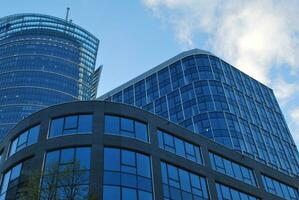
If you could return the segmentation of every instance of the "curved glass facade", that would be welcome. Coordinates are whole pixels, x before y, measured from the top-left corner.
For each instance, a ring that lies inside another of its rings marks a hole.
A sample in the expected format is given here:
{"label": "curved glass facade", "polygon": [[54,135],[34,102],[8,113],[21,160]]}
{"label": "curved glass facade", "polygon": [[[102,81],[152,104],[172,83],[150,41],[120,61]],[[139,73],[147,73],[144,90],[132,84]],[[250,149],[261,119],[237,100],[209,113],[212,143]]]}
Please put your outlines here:
{"label": "curved glass facade", "polygon": [[228,147],[241,152],[257,160],[282,171],[291,174],[299,175],[299,154],[275,97],[271,89],[250,77],[229,64],[210,53],[196,49],[186,52],[184,52],[121,86],[102,96],[98,99],[129,104],[142,108],[178,124]]}
{"label": "curved glass facade", "polygon": [[[78,101],[49,107],[31,115],[27,119],[20,122],[8,135],[0,145],[0,152],[3,156],[0,161],[0,200],[18,199],[43,200],[57,199],[62,200],[206,200],[299,200],[299,179],[282,173],[276,170],[202,136],[158,116],[141,109],[123,104],[99,101]],[[142,123],[142,128],[137,128],[137,123]],[[145,140],[140,135],[146,135],[149,140]]]}
{"label": "curved glass facade", "polygon": [[20,120],[32,113],[37,111],[47,106],[64,102],[78,100],[87,100],[94,99],[96,94],[95,90],[97,89],[93,84],[98,82],[99,74],[94,72],[99,40],[82,28],[68,21],[50,16],[37,14],[20,14],[0,18],[0,141],[4,137],[9,130]]}

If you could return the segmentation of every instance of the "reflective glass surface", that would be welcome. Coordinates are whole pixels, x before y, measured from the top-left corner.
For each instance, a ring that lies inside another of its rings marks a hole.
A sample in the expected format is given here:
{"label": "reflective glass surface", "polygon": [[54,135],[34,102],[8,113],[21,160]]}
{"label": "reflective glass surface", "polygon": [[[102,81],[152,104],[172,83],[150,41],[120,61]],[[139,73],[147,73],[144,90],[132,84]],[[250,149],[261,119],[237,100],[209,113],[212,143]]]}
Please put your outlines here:
{"label": "reflective glass surface", "polygon": [[75,134],[91,134],[92,132],[92,115],[82,114],[84,115],[73,115],[56,118],[51,120],[51,124],[49,134],[49,138],[66,135]]}
{"label": "reflective glass surface", "polygon": [[259,199],[255,197],[245,193],[238,190],[222,184],[218,183],[216,183],[216,187],[218,198],[218,200],[257,200]]}
{"label": "reflective glass surface", "polygon": [[203,164],[203,162],[200,149],[199,147],[181,139],[174,136],[168,133],[158,130],[157,134],[159,145],[160,148],[192,161],[196,162],[200,164]]}
{"label": "reflective glass surface", "polygon": [[22,163],[19,163],[19,164],[13,167],[4,174],[3,173],[2,180],[0,190],[0,199],[3,200],[6,198],[6,194],[9,189],[10,189],[11,185],[17,185],[15,184],[11,184],[14,183],[18,179],[21,174],[22,167]]}
{"label": "reflective glass surface", "polygon": [[149,156],[131,151],[123,149],[111,148],[104,148],[104,175],[103,198],[105,200],[111,200],[109,199],[118,200],[152,200],[153,196],[152,179],[151,164]]}
{"label": "reflective glass surface", "polygon": [[296,189],[281,182],[264,175],[262,175],[263,185],[264,183],[265,189],[266,191],[283,198],[289,200],[298,200],[299,198],[299,191]]}
{"label": "reflective glass surface", "polygon": [[251,185],[256,186],[256,181],[254,175],[253,170],[250,169],[235,162],[229,160],[223,157],[213,153],[209,152],[210,159],[211,163],[213,169],[219,172],[227,175],[246,183]]}
{"label": "reflective glass surface", "polygon": [[182,57],[178,60],[159,66],[157,70],[153,70],[146,76],[137,77],[135,81],[99,98],[110,101],[121,102],[140,107],[207,137],[230,148],[234,149],[270,166],[276,168],[282,172],[292,175],[299,175],[299,154],[272,90],[261,83],[255,80],[217,57],[210,54],[195,53],[194,55]]}
{"label": "reflective glass surface", "polygon": [[48,152],[47,152],[44,166],[41,187],[41,200],[52,199],[68,199],[83,200],[88,198],[89,194],[89,185],[90,167],[90,163],[91,149],[88,147],[78,147],[76,148],[69,148]]}
{"label": "reflective glass surface", "polygon": [[31,128],[22,133],[17,137],[13,140],[11,141],[10,146],[9,156],[13,156],[12,155],[26,147],[31,145],[37,143],[39,135],[40,125],[38,125],[36,126]]}
{"label": "reflective glass surface", "polygon": [[144,123],[131,119],[123,117],[116,116],[110,115],[105,115],[105,134],[118,135],[126,137],[130,137],[138,139],[147,142],[149,141],[147,125]]}
{"label": "reflective glass surface", "polygon": [[80,27],[61,19],[45,15],[31,14],[21,14],[0,18],[0,27],[4,27],[0,32],[0,103],[1,107],[0,112],[0,139],[1,141],[11,128],[19,121],[31,114],[39,110],[48,106],[65,102],[79,100],[87,100],[95,98],[95,94],[93,85],[93,79],[98,77],[94,76],[94,71],[99,40]]}
{"label": "reflective glass surface", "polygon": [[164,162],[161,162],[161,168],[163,187],[163,192],[164,200],[170,200],[170,199],[174,200],[195,199],[205,200],[209,199],[209,196],[205,178],[197,175],[193,173]]}

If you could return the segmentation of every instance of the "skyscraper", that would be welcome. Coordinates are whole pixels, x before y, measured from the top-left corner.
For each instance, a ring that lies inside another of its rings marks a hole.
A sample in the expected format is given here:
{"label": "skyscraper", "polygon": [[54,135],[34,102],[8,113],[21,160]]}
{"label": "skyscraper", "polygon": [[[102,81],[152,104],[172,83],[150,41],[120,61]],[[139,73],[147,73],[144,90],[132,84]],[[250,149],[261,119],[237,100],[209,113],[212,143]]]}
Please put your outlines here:
{"label": "skyscraper", "polygon": [[245,155],[285,173],[294,176],[299,175],[299,155],[297,149],[272,90],[263,84],[255,80],[229,64],[209,52],[204,51],[197,49],[184,52],[172,58],[128,82],[100,97],[99,100],[103,100],[128,104],[136,106],[158,115],[182,126],[198,134],[203,135],[218,143],[238,151]]}
{"label": "skyscraper", "polygon": [[19,121],[30,114],[50,105],[71,101],[80,100],[90,100],[96,97],[97,86],[101,68],[95,69],[96,59],[99,41],[95,36],[67,19],[61,19],[50,16],[38,14],[18,14],[0,18],[0,140],[2,140],[9,130]]}

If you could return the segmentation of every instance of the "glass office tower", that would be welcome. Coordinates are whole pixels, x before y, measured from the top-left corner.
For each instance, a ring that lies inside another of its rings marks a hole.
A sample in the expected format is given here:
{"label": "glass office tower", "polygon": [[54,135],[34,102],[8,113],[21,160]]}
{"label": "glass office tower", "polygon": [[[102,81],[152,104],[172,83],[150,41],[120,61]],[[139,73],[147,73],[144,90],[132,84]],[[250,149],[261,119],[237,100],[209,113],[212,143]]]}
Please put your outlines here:
{"label": "glass office tower", "polygon": [[205,136],[225,146],[236,150],[248,156],[290,175],[299,175],[299,157],[297,149],[272,90],[214,55],[208,52],[196,49],[190,51],[184,52],[174,57],[117,88],[98,98],[102,100],[124,103],[137,106],[178,124],[194,132]]}
{"label": "glass office tower", "polygon": [[2,140],[9,130],[20,120],[34,112],[51,105],[69,101],[94,99],[96,95],[97,86],[100,73],[100,69],[95,70],[96,59],[99,41],[98,39],[87,31],[69,21],[50,16],[38,14],[18,14],[0,18],[0,140]]}

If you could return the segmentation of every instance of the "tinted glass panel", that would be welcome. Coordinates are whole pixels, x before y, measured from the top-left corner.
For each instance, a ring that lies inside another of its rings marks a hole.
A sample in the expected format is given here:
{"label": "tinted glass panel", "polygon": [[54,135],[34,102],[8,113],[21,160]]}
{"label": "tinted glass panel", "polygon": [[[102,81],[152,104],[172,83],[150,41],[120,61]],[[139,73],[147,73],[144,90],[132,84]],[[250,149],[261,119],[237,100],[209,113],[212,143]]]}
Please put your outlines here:
{"label": "tinted glass panel", "polygon": [[148,142],[148,136],[147,125],[144,123],[131,119],[123,117],[113,116],[109,115],[105,115],[105,133],[107,134],[120,135],[122,136],[135,138],[144,141]]}
{"label": "tinted glass panel", "polygon": [[9,156],[10,156],[21,150],[26,147],[36,143],[38,139],[40,126],[38,125],[36,126],[31,128],[27,130],[21,134],[11,142]]}
{"label": "tinted glass panel", "polygon": [[[119,200],[127,199],[129,200],[133,199],[140,200],[152,200],[152,186],[151,165],[149,156],[144,155],[136,152],[122,149],[110,148],[105,148],[104,151],[104,200],[109,200],[112,198],[107,194],[111,194],[114,198],[112,199]],[[115,192],[115,195],[110,193]]]}

